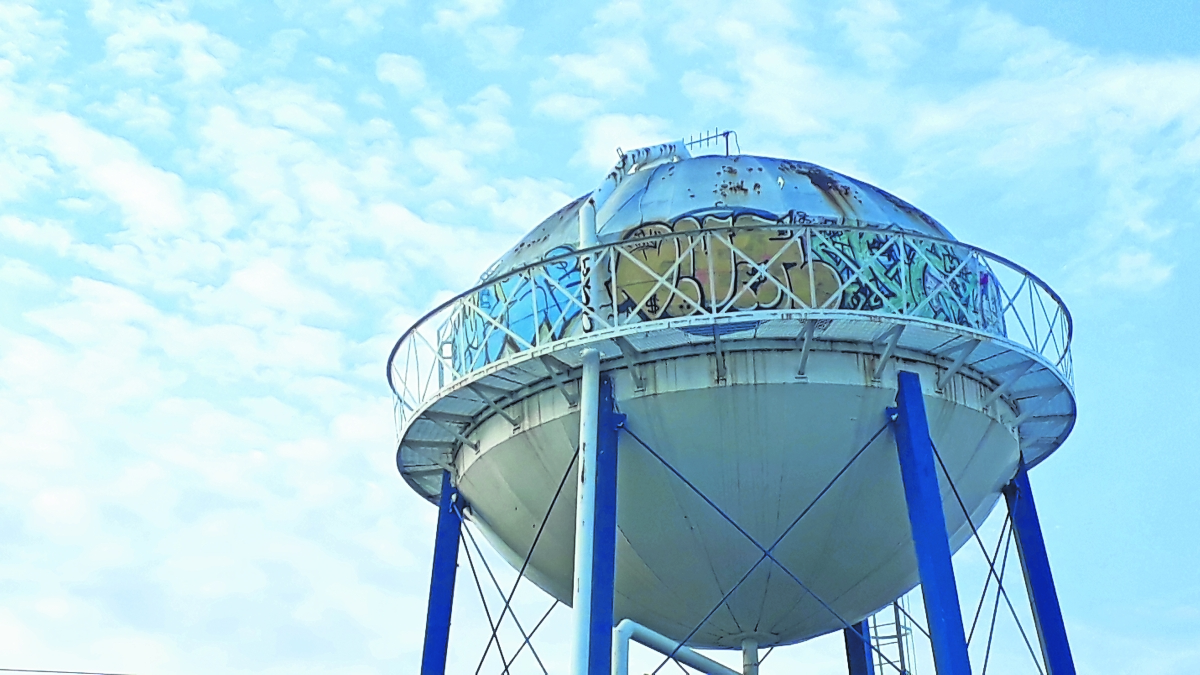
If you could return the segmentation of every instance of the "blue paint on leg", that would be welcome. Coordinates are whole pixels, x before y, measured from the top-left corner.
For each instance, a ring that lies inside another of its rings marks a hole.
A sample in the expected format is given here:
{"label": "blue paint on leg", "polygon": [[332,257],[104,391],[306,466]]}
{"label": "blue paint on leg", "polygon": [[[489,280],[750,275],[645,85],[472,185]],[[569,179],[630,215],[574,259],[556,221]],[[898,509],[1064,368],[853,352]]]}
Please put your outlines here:
{"label": "blue paint on leg", "polygon": [[1018,551],[1025,577],[1039,639],[1049,675],[1075,675],[1075,669],[1061,610],[1050,568],[1048,557],[1025,465],[1021,461],[1016,476],[1004,491],[1015,533]]}
{"label": "blue paint on leg", "polygon": [[432,574],[421,670],[421,675],[445,675],[454,588],[456,577],[461,521],[453,506],[458,491],[451,485],[450,472],[444,472],[436,533]]}
{"label": "blue paint on leg", "polygon": [[952,564],[946,523],[920,381],[916,373],[902,371],[898,375],[898,383],[895,434],[905,493],[933,650],[936,669],[939,675],[969,675],[970,668],[958,594]]}

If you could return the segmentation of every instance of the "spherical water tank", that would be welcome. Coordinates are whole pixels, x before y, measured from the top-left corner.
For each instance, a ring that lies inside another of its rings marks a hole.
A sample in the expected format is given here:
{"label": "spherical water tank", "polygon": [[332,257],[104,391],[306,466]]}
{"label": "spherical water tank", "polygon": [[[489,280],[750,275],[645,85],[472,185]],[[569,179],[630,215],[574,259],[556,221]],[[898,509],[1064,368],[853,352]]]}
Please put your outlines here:
{"label": "spherical water tank", "polygon": [[[764,646],[799,642],[860,620],[916,585],[918,578],[896,451],[885,410],[895,402],[897,370],[915,371],[921,378],[933,442],[954,484],[941,477],[952,550],[972,534],[963,507],[977,524],[992,510],[1020,459],[1036,465],[1063,442],[1076,419],[1070,365],[1071,317],[1053,290],[1015,263],[962,243],[927,214],[881,189],[809,163],[744,155],[691,157],[681,143],[629,152],[597,190],[569,204],[537,226],[486,272],[478,285],[431,312],[398,341],[388,365],[401,417],[400,472],[417,493],[435,501],[446,469],[468,504],[467,516],[517,569],[529,555],[526,576],[559,600],[571,602],[575,505],[573,465],[579,430],[578,383],[582,349],[598,349],[627,426],[619,441],[616,612],[673,638],[701,647],[736,647],[749,638]],[[733,525],[685,484],[668,464],[765,547],[780,539],[773,555],[808,587],[810,594],[759,552]]]}

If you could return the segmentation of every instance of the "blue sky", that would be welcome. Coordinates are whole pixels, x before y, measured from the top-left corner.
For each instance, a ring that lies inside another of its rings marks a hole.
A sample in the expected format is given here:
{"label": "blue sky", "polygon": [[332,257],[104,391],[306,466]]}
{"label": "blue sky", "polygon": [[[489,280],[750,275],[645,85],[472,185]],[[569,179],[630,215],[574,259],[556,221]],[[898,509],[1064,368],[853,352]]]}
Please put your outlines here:
{"label": "blue sky", "polygon": [[[1200,148],[1200,10],[1195,3],[953,3],[940,1],[559,3],[492,0],[238,3],[226,0],[146,4],[106,1],[0,4],[0,641],[0,666],[152,673],[412,672],[417,665],[432,536],[433,512],[404,486],[393,468],[395,433],[383,365],[392,342],[418,315],[469,283],[519,236],[567,200],[595,188],[616,152],[717,127],[736,129],[744,152],[809,160],[873,183],[922,207],[963,239],[1028,266],[1059,291],[1075,315],[1079,423],[1067,444],[1032,475],[1080,673],[1185,673],[1200,659],[1200,503],[1195,428],[1200,397],[1188,373],[1195,354]],[[837,644],[802,648],[789,657],[812,673],[838,672]]]}

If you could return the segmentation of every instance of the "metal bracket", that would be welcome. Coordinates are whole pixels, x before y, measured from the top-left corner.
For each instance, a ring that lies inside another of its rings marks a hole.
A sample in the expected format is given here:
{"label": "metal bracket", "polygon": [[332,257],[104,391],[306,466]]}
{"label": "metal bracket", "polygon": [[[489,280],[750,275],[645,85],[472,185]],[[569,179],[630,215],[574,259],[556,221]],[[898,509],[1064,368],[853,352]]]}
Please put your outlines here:
{"label": "metal bracket", "polygon": [[1047,405],[1065,393],[1066,389],[1062,387],[1058,387],[1054,393],[1046,397],[1041,397],[1039,402],[1029,405],[1014,422],[1014,426],[1018,426],[1033,416]]}
{"label": "metal bracket", "polygon": [[816,320],[810,319],[804,322],[802,332],[803,340],[801,348],[801,352],[799,368],[796,376],[798,379],[802,378],[806,378],[806,369],[816,325]]}
{"label": "metal bracket", "polygon": [[407,447],[416,452],[444,470],[453,473],[454,469],[452,465],[444,459],[430,452],[432,450],[439,450],[452,451],[454,446],[453,442],[445,441],[418,441],[406,441],[401,444],[401,447]]}
{"label": "metal bracket", "polygon": [[987,396],[983,402],[980,408],[986,408],[1006,392],[1033,367],[1034,363],[1031,359],[1026,361],[1011,365],[986,374],[990,377],[1010,373],[1012,374]]}
{"label": "metal bracket", "polygon": [[[563,373],[569,372],[569,367],[561,361],[549,354],[538,357],[553,383],[562,395],[569,407],[577,407],[579,400],[578,395],[571,393],[567,386]],[[562,374],[556,369],[560,366],[563,370]]]}
{"label": "metal bracket", "polygon": [[980,344],[983,342],[979,340],[971,340],[964,344],[951,350],[944,352],[944,356],[957,352],[955,359],[950,367],[938,380],[936,386],[936,390],[941,390],[951,379],[965,365],[966,361]]}
{"label": "metal bracket", "polygon": [[879,358],[874,372],[872,376],[872,381],[879,381],[883,372],[887,362],[891,357],[905,326],[904,324],[898,324],[886,331],[874,340],[872,344],[878,344],[887,339],[887,343],[884,352]]}
{"label": "metal bracket", "polygon": [[459,430],[447,423],[431,417],[427,414],[423,416],[434,424],[454,437],[464,445],[471,448],[478,454],[479,449],[478,444],[467,437]]}
{"label": "metal bracket", "polygon": [[717,328],[714,324],[713,338],[714,337],[715,352],[716,380],[719,385],[726,380],[727,374],[724,354],[721,343],[720,334],[716,329]]}
{"label": "metal bracket", "polygon": [[624,356],[628,370],[632,378],[637,391],[644,391],[646,384],[643,369],[640,363],[641,352],[623,336],[618,336],[613,339]]}
{"label": "metal bracket", "polygon": [[502,408],[489,396],[483,391],[484,387],[476,383],[472,383],[465,386],[470,391],[480,398],[491,411],[509,422],[515,428],[520,426],[520,419],[510,415]]}
{"label": "metal bracket", "polygon": [[424,417],[432,421],[461,424],[468,425],[474,422],[474,417],[470,415],[444,412],[431,410],[426,410],[423,414]]}

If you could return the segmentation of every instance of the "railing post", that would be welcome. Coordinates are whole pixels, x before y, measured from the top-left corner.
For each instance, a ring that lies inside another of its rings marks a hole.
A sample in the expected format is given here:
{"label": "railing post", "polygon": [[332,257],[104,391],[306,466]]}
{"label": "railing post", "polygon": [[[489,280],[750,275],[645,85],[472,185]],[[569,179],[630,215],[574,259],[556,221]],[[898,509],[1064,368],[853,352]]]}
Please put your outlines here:
{"label": "railing post", "polygon": [[970,666],[957,589],[953,570],[945,517],[919,376],[914,372],[901,371],[898,375],[897,407],[894,429],[908,512],[930,632],[936,671],[940,675],[970,675]]}
{"label": "railing post", "polygon": [[458,493],[451,483],[450,473],[444,470],[436,531],[430,591],[421,669],[421,675],[445,675],[454,588],[456,577],[461,521],[455,509],[455,503]]}
{"label": "railing post", "polygon": [[576,511],[575,572],[573,603],[575,623],[573,675],[610,675],[612,667],[612,642],[617,514],[617,452],[618,430],[625,417],[615,412],[611,378],[600,376],[598,351],[588,348],[583,354],[580,408],[580,462]]}
{"label": "railing post", "polygon": [[870,627],[869,620],[865,619],[850,628],[843,629],[847,658],[849,675],[874,675],[874,664],[872,656]]}
{"label": "railing post", "polygon": [[1021,460],[1015,477],[1004,490],[1034,618],[1043,656],[1049,675],[1075,675],[1075,669],[1062,614],[1050,568],[1046,549],[1028,477],[1027,468]]}
{"label": "railing post", "polygon": [[[592,253],[579,258],[582,305],[599,316],[602,304],[601,297],[602,284],[599,283],[601,272],[597,267],[598,254]],[[579,249],[588,249],[599,245],[596,218],[597,205],[593,196],[583,202],[578,213],[579,235]],[[596,328],[593,318],[585,310],[580,318],[584,332],[590,332]]]}

